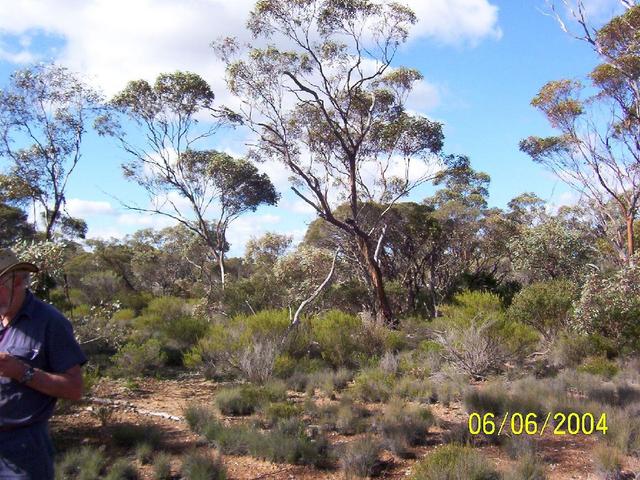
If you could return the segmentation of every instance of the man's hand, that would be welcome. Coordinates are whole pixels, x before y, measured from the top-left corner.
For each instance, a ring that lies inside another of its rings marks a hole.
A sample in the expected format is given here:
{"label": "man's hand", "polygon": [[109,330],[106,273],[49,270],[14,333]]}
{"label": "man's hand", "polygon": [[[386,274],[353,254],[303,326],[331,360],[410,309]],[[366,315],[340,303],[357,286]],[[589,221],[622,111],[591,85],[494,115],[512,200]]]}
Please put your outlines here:
{"label": "man's hand", "polygon": [[16,380],[20,380],[23,376],[28,366],[22,361],[16,357],[8,353],[4,352],[0,352],[0,376],[7,377]]}
{"label": "man's hand", "polygon": [[[78,400],[82,397],[83,387],[82,371],[80,365],[76,365],[62,373],[50,373],[37,369],[34,376],[27,386],[41,392],[54,397],[74,400]],[[5,352],[0,352],[0,376],[11,378],[17,381],[22,379],[28,367],[22,360]]]}

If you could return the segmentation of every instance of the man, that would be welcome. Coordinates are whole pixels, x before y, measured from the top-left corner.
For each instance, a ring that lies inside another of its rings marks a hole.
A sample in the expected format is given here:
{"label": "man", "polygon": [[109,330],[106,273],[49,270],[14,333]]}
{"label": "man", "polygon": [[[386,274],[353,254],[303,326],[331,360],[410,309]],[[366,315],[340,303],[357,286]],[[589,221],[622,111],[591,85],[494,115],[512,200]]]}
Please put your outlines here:
{"label": "man", "polygon": [[39,271],[35,265],[20,261],[12,251],[0,248],[0,480],[9,479],[49,480],[54,478],[53,467],[53,450],[48,431],[48,421],[52,414],[57,398],[77,400],[82,396],[83,384],[81,368],[86,359],[73,335],[71,324],[58,310],[36,298],[28,289],[29,274]]}

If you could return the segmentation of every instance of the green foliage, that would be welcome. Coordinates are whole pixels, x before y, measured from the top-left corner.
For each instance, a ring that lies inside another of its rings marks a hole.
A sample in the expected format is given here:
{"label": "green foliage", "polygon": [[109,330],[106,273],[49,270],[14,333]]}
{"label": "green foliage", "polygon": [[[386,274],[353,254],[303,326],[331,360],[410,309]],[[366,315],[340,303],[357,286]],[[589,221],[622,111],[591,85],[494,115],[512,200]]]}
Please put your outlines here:
{"label": "green foliage", "polygon": [[216,396],[215,402],[222,413],[226,415],[235,415],[240,416],[249,415],[255,412],[260,406],[269,401],[274,402],[286,400],[286,390],[282,384],[272,383],[261,387],[250,385],[245,385],[237,387],[233,387],[219,390]]}
{"label": "green foliage", "polygon": [[614,361],[601,357],[589,357],[578,367],[578,371],[600,376],[605,378],[610,379],[619,372],[619,367]]}
{"label": "green foliage", "polygon": [[595,459],[596,469],[602,476],[602,478],[608,479],[620,478],[620,474],[624,463],[624,454],[617,448],[604,445],[597,445],[593,453]]}
{"label": "green foliage", "polygon": [[227,479],[226,470],[223,465],[221,457],[203,453],[190,452],[183,459],[180,472],[182,476],[186,480],[223,480]]}
{"label": "green foliage", "polygon": [[368,478],[373,476],[380,464],[380,455],[382,452],[382,447],[379,441],[373,437],[369,435],[355,441],[351,443],[345,448],[340,456],[340,463],[345,475],[345,479],[360,478]]}
{"label": "green foliage", "polygon": [[153,457],[154,451],[154,447],[150,443],[144,442],[136,445],[135,457],[142,465],[146,465],[150,463]]}
{"label": "green foliage", "polygon": [[55,476],[56,480],[86,480],[100,478],[100,475],[106,463],[105,455],[102,451],[92,447],[85,446],[80,448],[71,450],[65,453],[63,457],[57,462],[55,470]]}
{"label": "green foliage", "polygon": [[229,319],[222,320],[210,326],[208,331],[185,357],[185,363],[189,366],[204,366],[211,365],[215,367],[218,373],[233,372],[239,373],[249,380],[263,382],[271,376],[278,353],[277,349],[290,323],[287,310],[264,310],[252,315],[237,315]]}
{"label": "green foliage", "polygon": [[275,403],[270,403],[266,408],[264,412],[265,419],[267,420],[268,424],[272,425],[276,424],[281,420],[286,420],[298,417],[301,413],[300,407],[292,403],[286,402],[279,402]]}
{"label": "green foliage", "polygon": [[547,478],[543,464],[533,455],[526,455],[519,458],[513,469],[505,475],[504,480],[546,480]]}
{"label": "green foliage", "polygon": [[193,404],[188,404],[184,411],[183,415],[191,430],[195,433],[202,434],[204,431],[207,425],[216,420],[215,413],[209,408]]}
{"label": "green foliage", "polygon": [[328,441],[323,437],[311,438],[305,431],[305,425],[297,419],[290,419],[279,422],[275,428],[264,437],[264,442],[260,447],[264,456],[271,461],[280,463],[281,462],[304,465],[311,465],[317,468],[327,468],[331,463],[331,458]]}
{"label": "green foliage", "polygon": [[506,362],[519,359],[536,345],[539,336],[530,328],[518,322],[507,319],[498,296],[490,293],[477,292],[465,292],[454,297],[453,303],[442,307],[443,316],[432,323],[436,341],[442,346],[444,355],[457,370],[478,378],[484,378],[490,373],[502,369]]}
{"label": "green foliage", "polygon": [[113,365],[110,373],[116,376],[123,377],[138,377],[142,375],[156,373],[158,369],[164,365],[166,360],[166,354],[162,351],[162,347],[160,343],[157,339],[150,339],[141,344],[131,343],[127,343],[117,354],[112,357]]}
{"label": "green foliage", "polygon": [[531,284],[516,294],[507,312],[509,319],[531,326],[544,336],[548,340],[555,338],[560,332],[568,327],[572,310],[573,296],[570,292],[575,292],[575,286],[570,281],[562,279]]}
{"label": "green foliage", "polygon": [[152,449],[157,449],[161,447],[163,440],[163,433],[160,428],[152,424],[144,424],[140,425],[132,424],[119,424],[113,426],[111,430],[111,436],[113,443],[117,446],[129,449],[134,448],[141,444],[148,444]]}
{"label": "green foliage", "polygon": [[581,332],[601,335],[612,340],[618,349],[635,351],[640,349],[640,325],[637,320],[640,316],[640,266],[636,263],[622,268],[612,273],[596,274],[589,277],[583,288],[581,297],[576,307],[574,327]]}
{"label": "green foliage", "polygon": [[125,458],[121,458],[116,460],[112,463],[110,467],[107,475],[103,477],[106,480],[138,480],[138,473],[135,467]]}
{"label": "green foliage", "polygon": [[470,447],[455,445],[447,445],[438,448],[424,459],[416,464],[413,469],[412,480],[457,480],[461,479],[470,480],[499,480],[500,476],[496,470],[490,465],[483,455]]}
{"label": "green foliage", "polygon": [[325,360],[330,362],[335,366],[350,366],[355,352],[359,351],[360,346],[358,341],[362,326],[361,320],[356,316],[350,315],[337,310],[332,310],[320,316],[313,319],[311,330],[312,338],[318,342],[322,356]]}
{"label": "green foliage", "polygon": [[429,428],[435,424],[435,418],[431,411],[427,408],[415,407],[407,403],[392,400],[386,408],[382,417],[378,423],[378,428],[384,440],[386,445],[391,451],[400,456],[407,456],[409,447],[423,444],[426,440]]}
{"label": "green foliage", "polygon": [[164,452],[160,452],[154,456],[152,468],[153,468],[153,480],[171,480],[171,473],[170,456]]}
{"label": "green foliage", "polygon": [[355,377],[352,389],[355,396],[360,399],[367,402],[386,402],[390,397],[396,380],[394,376],[379,369],[368,369],[361,372]]}

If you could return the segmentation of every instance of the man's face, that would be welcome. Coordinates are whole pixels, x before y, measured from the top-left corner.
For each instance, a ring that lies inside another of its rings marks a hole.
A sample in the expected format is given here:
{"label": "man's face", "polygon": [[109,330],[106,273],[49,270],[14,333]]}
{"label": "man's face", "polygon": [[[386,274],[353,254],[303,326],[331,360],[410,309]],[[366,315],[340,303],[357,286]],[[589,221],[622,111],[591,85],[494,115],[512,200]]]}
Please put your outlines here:
{"label": "man's face", "polygon": [[15,288],[15,276],[12,274],[8,274],[0,277],[0,315],[5,315],[9,311],[12,304],[15,300],[16,295]]}

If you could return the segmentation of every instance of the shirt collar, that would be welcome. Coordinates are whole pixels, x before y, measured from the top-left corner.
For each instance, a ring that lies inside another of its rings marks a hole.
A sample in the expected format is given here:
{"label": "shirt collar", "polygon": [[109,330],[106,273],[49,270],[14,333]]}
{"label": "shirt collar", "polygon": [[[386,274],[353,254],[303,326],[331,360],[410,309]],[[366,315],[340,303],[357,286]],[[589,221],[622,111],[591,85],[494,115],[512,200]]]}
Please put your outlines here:
{"label": "shirt collar", "polygon": [[34,296],[28,288],[25,292],[25,297],[21,307],[15,316],[12,323],[17,323],[23,316],[28,318],[28,319],[32,318],[34,306],[35,307]]}

